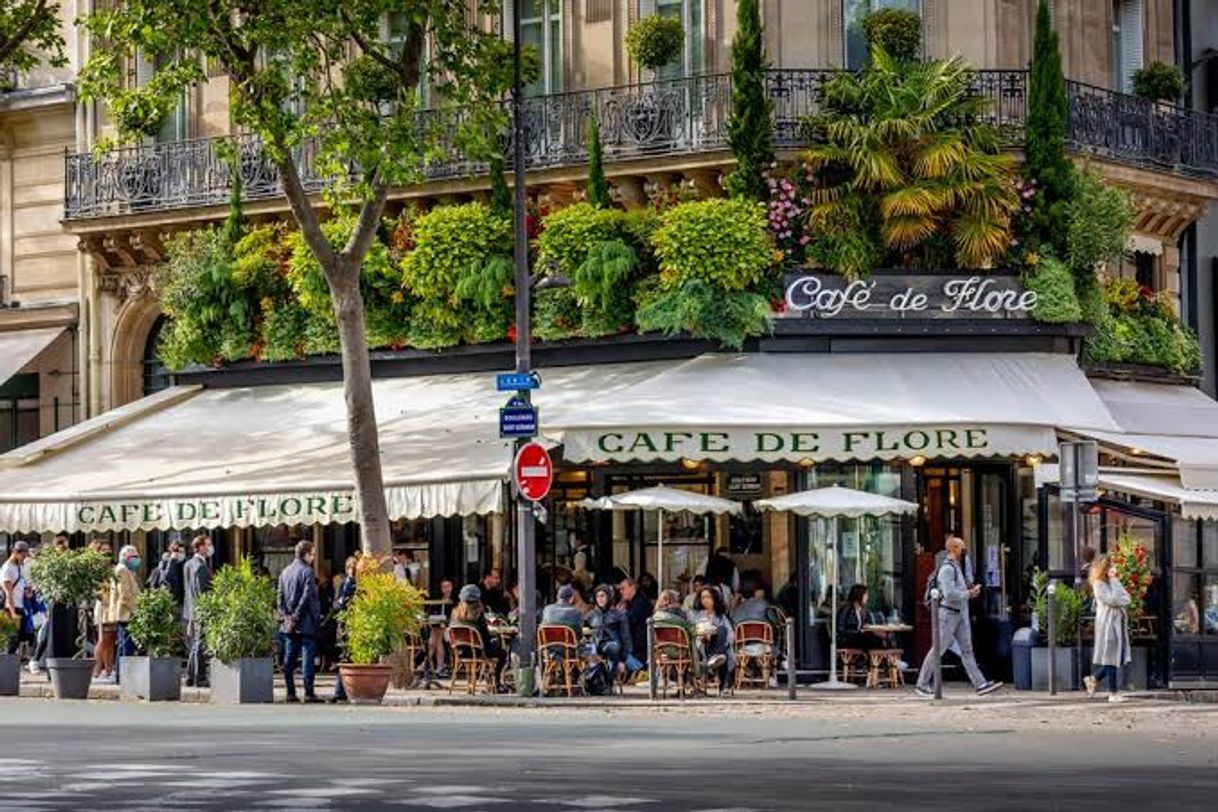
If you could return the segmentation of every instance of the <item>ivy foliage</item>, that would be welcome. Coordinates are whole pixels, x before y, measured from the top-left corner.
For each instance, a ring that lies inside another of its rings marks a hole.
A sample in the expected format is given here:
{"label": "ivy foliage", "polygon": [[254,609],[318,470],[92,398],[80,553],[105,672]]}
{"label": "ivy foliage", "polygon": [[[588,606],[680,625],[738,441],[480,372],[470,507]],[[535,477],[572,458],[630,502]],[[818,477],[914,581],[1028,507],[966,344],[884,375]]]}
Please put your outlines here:
{"label": "ivy foliage", "polygon": [[1064,263],[1050,256],[1042,258],[1034,271],[1025,276],[1024,282],[1027,289],[1038,294],[1033,316],[1036,320],[1048,323],[1077,323],[1083,320],[1082,310],[1075,291],[1074,278]]}
{"label": "ivy foliage", "polygon": [[765,295],[745,290],[726,291],[702,278],[688,278],[675,287],[653,286],[641,295],[637,317],[640,328],[646,331],[658,331],[669,335],[686,334],[715,341],[727,347],[738,350],[742,348],[746,338],[767,334],[771,327],[771,307]]}

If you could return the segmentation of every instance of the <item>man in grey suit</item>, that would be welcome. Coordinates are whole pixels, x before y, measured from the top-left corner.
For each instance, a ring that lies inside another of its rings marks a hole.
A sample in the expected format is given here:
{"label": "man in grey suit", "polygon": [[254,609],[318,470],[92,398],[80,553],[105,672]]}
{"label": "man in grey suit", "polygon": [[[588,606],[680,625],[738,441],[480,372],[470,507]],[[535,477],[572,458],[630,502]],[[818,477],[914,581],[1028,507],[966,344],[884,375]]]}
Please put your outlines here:
{"label": "man in grey suit", "polygon": [[192,542],[194,556],[183,566],[183,597],[182,616],[186,624],[188,643],[187,686],[208,687],[207,662],[201,622],[195,615],[199,596],[211,590],[212,574],[209,559],[211,552],[211,541],[207,535],[198,535]]}

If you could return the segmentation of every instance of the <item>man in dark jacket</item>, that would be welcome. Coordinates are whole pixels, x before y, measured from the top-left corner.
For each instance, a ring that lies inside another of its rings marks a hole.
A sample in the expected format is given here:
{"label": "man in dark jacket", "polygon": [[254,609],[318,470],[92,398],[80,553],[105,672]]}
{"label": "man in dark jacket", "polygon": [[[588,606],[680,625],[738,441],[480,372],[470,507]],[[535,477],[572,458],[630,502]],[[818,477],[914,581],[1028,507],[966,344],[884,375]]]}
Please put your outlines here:
{"label": "man in dark jacket", "polygon": [[[633,635],[625,614],[614,606],[614,588],[606,584],[597,587],[593,599],[594,603],[587,615],[585,621],[592,630],[592,640],[596,654],[608,661],[615,677],[622,678],[631,669],[631,665],[638,665],[633,659]],[[644,630],[644,641],[647,636]]]}
{"label": "man in dark jacket", "polygon": [[633,579],[628,578],[622,581],[618,588],[622,599],[619,607],[625,614],[630,630],[632,646],[629,652],[636,663],[627,662],[628,669],[635,670],[635,663],[640,666],[647,661],[647,622],[652,612],[652,604]]}
{"label": "man in dark jacket", "polygon": [[321,623],[320,603],[315,572],[313,568],[314,546],[311,541],[301,541],[296,544],[294,561],[280,574],[278,585],[278,612],[281,620],[282,660],[288,702],[298,702],[293,673],[299,660],[301,665],[306,704],[320,702],[314,691],[315,664],[317,637]]}
{"label": "man in dark jacket", "polygon": [[182,543],[174,540],[169,547],[169,557],[164,567],[162,581],[164,587],[170,591],[174,598],[175,603],[180,610],[183,606],[185,586],[184,579],[185,555]]}
{"label": "man in dark jacket", "polygon": [[210,537],[199,534],[191,543],[195,555],[184,565],[183,574],[184,591],[182,614],[187,629],[188,643],[187,686],[204,687],[208,686],[207,664],[202,625],[196,611],[198,599],[211,589],[212,574],[209,559],[211,548]]}

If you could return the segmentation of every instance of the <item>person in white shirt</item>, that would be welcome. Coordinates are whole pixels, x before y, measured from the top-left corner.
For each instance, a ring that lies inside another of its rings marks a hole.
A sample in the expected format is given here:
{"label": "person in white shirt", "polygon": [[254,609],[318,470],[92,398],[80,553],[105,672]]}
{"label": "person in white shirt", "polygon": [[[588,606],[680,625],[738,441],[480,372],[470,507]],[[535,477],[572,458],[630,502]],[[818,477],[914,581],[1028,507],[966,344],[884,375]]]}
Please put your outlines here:
{"label": "person in white shirt", "polygon": [[26,569],[26,562],[30,553],[28,542],[18,541],[13,545],[10,555],[0,569],[0,588],[3,592],[4,610],[9,616],[19,622],[20,631],[10,639],[7,652],[14,655],[23,641],[33,642],[33,636],[26,631],[25,614],[25,603],[29,584]]}

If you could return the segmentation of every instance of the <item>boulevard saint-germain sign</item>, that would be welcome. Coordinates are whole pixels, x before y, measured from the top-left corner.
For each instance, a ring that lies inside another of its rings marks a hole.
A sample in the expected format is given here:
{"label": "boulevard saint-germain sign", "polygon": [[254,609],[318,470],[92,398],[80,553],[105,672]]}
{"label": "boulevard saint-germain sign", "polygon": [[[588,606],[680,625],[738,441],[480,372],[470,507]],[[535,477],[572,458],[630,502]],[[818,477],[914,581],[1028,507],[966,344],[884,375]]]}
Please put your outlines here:
{"label": "boulevard saint-germain sign", "polygon": [[1036,304],[1038,294],[1024,289],[1017,275],[973,275],[913,274],[878,271],[869,278],[853,280],[829,273],[788,274],[785,281],[785,317],[825,319],[1029,319]]}

